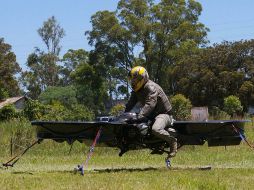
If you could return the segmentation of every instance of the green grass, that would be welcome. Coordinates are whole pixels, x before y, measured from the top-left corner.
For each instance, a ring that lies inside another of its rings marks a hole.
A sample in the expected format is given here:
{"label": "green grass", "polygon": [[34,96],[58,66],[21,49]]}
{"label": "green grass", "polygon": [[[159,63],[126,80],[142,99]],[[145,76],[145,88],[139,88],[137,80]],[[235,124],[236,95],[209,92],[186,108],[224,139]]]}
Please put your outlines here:
{"label": "green grass", "polygon": [[[121,157],[118,157],[118,150],[111,148],[96,147],[93,155],[83,176],[73,173],[73,169],[76,165],[85,161],[88,147],[79,143],[74,144],[72,152],[68,154],[70,146],[65,143],[57,143],[49,140],[42,143],[27,153],[17,164],[14,168],[4,169],[0,170],[0,190],[11,189],[96,189],[179,189],[254,189],[253,181],[254,179],[254,150],[249,147],[243,142],[240,146],[224,147],[213,147],[209,148],[206,144],[203,146],[188,146],[181,148],[176,157],[172,159],[172,168],[168,170],[165,166],[164,159],[166,155],[150,155],[148,150],[134,151],[130,151]],[[10,157],[9,148],[1,144],[0,162],[4,162]],[[254,129],[249,125],[246,129],[247,136],[250,141],[254,141]],[[0,139],[0,141],[8,143],[8,134],[0,125],[0,132],[6,132],[5,138]],[[212,170],[202,170],[205,166],[210,166]]]}

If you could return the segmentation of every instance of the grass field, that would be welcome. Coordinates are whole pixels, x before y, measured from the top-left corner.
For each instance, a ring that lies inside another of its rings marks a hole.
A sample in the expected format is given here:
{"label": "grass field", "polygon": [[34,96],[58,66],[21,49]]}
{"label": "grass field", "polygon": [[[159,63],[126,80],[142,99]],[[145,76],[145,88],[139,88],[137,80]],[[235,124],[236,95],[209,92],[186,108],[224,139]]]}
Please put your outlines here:
{"label": "grass field", "polygon": [[[127,152],[123,157],[118,157],[118,150],[111,148],[96,147],[94,154],[89,162],[84,175],[74,174],[73,169],[76,165],[85,161],[87,152],[89,148],[82,144],[78,143],[74,144],[72,152],[69,154],[69,146],[64,143],[61,144],[50,141],[45,141],[27,153],[17,164],[14,168],[4,169],[0,170],[0,190],[9,189],[142,189],[193,189],[254,189],[254,185],[252,183],[254,179],[254,150],[249,147],[243,142],[240,146],[226,147],[216,147],[210,148],[206,145],[202,146],[195,146],[183,147],[172,161],[172,168],[168,170],[165,166],[164,159],[166,155],[150,155],[148,150]],[[10,157],[8,148],[1,143],[0,162],[4,162]],[[250,141],[254,139],[254,128],[248,125],[246,133]],[[207,170],[207,165],[212,168]]]}

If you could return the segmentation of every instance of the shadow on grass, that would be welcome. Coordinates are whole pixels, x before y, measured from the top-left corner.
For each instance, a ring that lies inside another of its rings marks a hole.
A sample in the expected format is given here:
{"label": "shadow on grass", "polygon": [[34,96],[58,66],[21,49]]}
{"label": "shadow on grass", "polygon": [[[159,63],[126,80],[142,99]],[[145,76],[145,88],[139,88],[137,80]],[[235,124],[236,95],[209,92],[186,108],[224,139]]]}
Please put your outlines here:
{"label": "shadow on grass", "polygon": [[25,174],[30,175],[34,175],[34,173],[30,172],[24,172],[20,171],[18,172],[12,172],[12,174],[23,174],[21,175]]}
{"label": "shadow on grass", "polygon": [[137,168],[112,168],[100,169],[96,169],[92,170],[92,171],[100,173],[109,173],[114,172],[112,173],[121,172],[136,172],[153,171],[158,170],[163,171],[163,170],[167,171],[178,170],[209,170],[213,169],[209,166],[204,166],[206,167],[173,167],[169,168],[163,167],[153,167]]}
{"label": "shadow on grass", "polygon": [[[204,166],[206,167],[173,167],[169,168],[163,167],[148,167],[124,168],[103,168],[99,169],[85,170],[85,174],[100,173],[108,173],[127,172],[137,172],[156,171],[177,171],[198,170],[205,170],[205,171],[213,169],[209,166]],[[16,171],[10,172],[13,174],[20,175],[34,175],[40,173],[52,173],[73,174],[77,174],[81,172],[77,172],[75,173],[74,170],[51,170],[49,171]]]}
{"label": "shadow on grass", "polygon": [[92,170],[92,171],[100,173],[109,173],[113,172],[111,173],[122,172],[138,172],[149,171],[160,170],[163,168],[147,167],[145,168],[110,168],[100,169],[96,169]]}

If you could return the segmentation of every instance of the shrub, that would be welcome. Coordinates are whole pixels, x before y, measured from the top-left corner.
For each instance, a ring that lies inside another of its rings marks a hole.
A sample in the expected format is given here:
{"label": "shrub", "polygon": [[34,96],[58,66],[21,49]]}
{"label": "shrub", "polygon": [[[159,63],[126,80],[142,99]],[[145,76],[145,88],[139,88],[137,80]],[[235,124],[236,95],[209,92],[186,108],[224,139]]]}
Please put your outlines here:
{"label": "shrub", "polygon": [[77,121],[75,120],[89,121],[94,120],[95,116],[93,112],[88,108],[85,106],[81,104],[75,104],[71,106],[71,109],[70,109],[68,114],[67,114],[65,119],[68,120],[72,120]]}
{"label": "shrub", "polygon": [[240,101],[238,97],[232,95],[227,97],[224,100],[224,111],[228,113],[231,117],[236,114],[240,114],[243,110],[243,106],[242,106]]}
{"label": "shrub", "polygon": [[13,105],[8,105],[4,106],[1,110],[0,108],[0,120],[3,121],[12,119],[16,117],[19,117],[21,114],[18,113]]}
{"label": "shrub", "polygon": [[5,99],[9,97],[7,96],[9,96],[7,91],[3,88],[0,87],[0,102],[1,100],[5,100]]}
{"label": "shrub", "polygon": [[118,116],[124,111],[125,107],[123,104],[118,104],[114,106],[113,106],[110,111],[110,115],[117,116]]}
{"label": "shrub", "polygon": [[45,114],[42,119],[44,120],[48,120],[61,121],[59,120],[71,121],[84,120],[89,121],[94,119],[94,113],[85,106],[80,104],[75,104],[68,108],[64,106],[59,102],[54,101],[52,105],[47,105],[46,108]]}
{"label": "shrub", "polygon": [[46,108],[45,107],[45,106],[38,101],[36,100],[28,99],[25,104],[25,107],[23,111],[24,116],[30,120],[30,121],[33,120],[40,120],[44,114]]}
{"label": "shrub", "polygon": [[191,117],[191,109],[192,105],[189,99],[187,99],[184,95],[180,94],[177,94],[171,98],[172,109],[173,113],[173,117],[177,120],[189,120]]}

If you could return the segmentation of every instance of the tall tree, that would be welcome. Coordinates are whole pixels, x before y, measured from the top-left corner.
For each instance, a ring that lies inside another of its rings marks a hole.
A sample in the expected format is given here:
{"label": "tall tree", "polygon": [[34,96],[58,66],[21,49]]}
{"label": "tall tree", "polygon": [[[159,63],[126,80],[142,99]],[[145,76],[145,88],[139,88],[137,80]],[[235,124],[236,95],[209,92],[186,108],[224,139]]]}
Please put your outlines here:
{"label": "tall tree", "polygon": [[15,75],[19,73],[21,70],[17,62],[16,61],[16,56],[11,50],[11,45],[5,43],[3,38],[0,38],[0,100],[7,98],[9,96],[13,96],[18,95],[20,91],[19,87],[18,82]]}
{"label": "tall tree", "polygon": [[38,49],[34,52],[35,53],[30,54],[27,60],[27,65],[29,69],[28,71],[24,71],[22,74],[22,80],[24,85],[29,91],[29,95],[33,98],[37,99],[40,93],[50,86],[57,86],[59,83],[59,74],[60,68],[61,67],[56,64],[55,60],[59,59],[56,55],[50,54],[46,54]]}
{"label": "tall tree", "polygon": [[58,23],[54,16],[53,16],[48,19],[48,20],[44,22],[42,27],[38,29],[38,33],[44,42],[47,48],[49,54],[59,55],[61,48],[60,44],[60,40],[64,37],[65,33],[64,30]]}
{"label": "tall tree", "polygon": [[75,70],[71,73],[71,79],[73,82],[77,90],[77,97],[79,104],[83,104],[93,110],[95,114],[100,114],[105,111],[103,110],[105,109],[104,104],[107,98],[107,93],[103,77],[99,74],[102,72],[98,72],[98,67],[94,66],[89,63],[84,62],[80,64],[79,64]]}
{"label": "tall tree", "polygon": [[105,80],[106,85],[107,84],[111,103],[113,99],[113,97],[117,99],[120,95],[123,96],[127,93],[127,90],[125,86],[123,86],[127,84],[127,71],[125,67],[119,63],[120,61],[118,55],[119,57],[119,51],[116,47],[112,47],[106,44],[102,43],[97,43],[94,50],[93,49],[90,53],[89,59],[90,57],[90,63],[97,68],[97,72],[100,72],[100,76],[104,78]]}
{"label": "tall tree", "polygon": [[64,35],[64,31],[57,22],[54,16],[53,16],[44,22],[42,27],[38,29],[38,33],[47,47],[47,51],[46,53],[38,48],[36,48],[34,52],[30,54],[27,60],[27,65],[29,70],[22,73],[22,78],[24,86],[29,90],[29,93],[32,98],[38,98],[39,94],[43,91],[49,86],[57,86],[59,83],[60,66],[56,63],[59,61],[59,53],[61,49],[60,42]]}
{"label": "tall tree", "polygon": [[[120,81],[126,84],[128,90],[128,83],[126,75],[128,69],[133,66],[134,56],[134,43],[130,40],[131,36],[130,33],[126,28],[122,27],[115,13],[116,12],[103,11],[99,11],[91,17],[91,21],[93,29],[91,31],[87,31],[86,34],[88,37],[90,46],[95,46],[95,50],[93,51],[92,56],[96,57],[101,60],[107,60],[107,62],[102,61],[98,63],[103,64],[108,68],[113,67],[122,72],[125,72],[123,76],[119,73],[120,78],[114,79],[116,82],[115,84]],[[107,69],[105,70],[111,72],[113,69]],[[112,92],[115,90],[112,90],[111,86],[109,91]],[[112,60],[108,63],[109,58]],[[113,57],[114,61],[112,61]]]}
{"label": "tall tree", "polygon": [[[191,55],[207,42],[206,37],[208,29],[197,20],[202,10],[201,4],[193,0],[162,0],[156,4],[154,0],[120,0],[116,12],[101,11],[92,16],[91,22],[93,27],[91,31],[86,33],[92,46],[101,43],[106,44],[117,49],[120,60],[116,66],[118,66],[122,63],[123,68],[129,69],[134,64],[140,64],[145,66],[150,74],[150,78],[156,81],[164,87],[166,92],[175,92],[174,86],[176,81],[170,75],[168,71],[182,60]],[[173,80],[164,80],[169,78]],[[134,51],[139,53],[134,53]]]}

